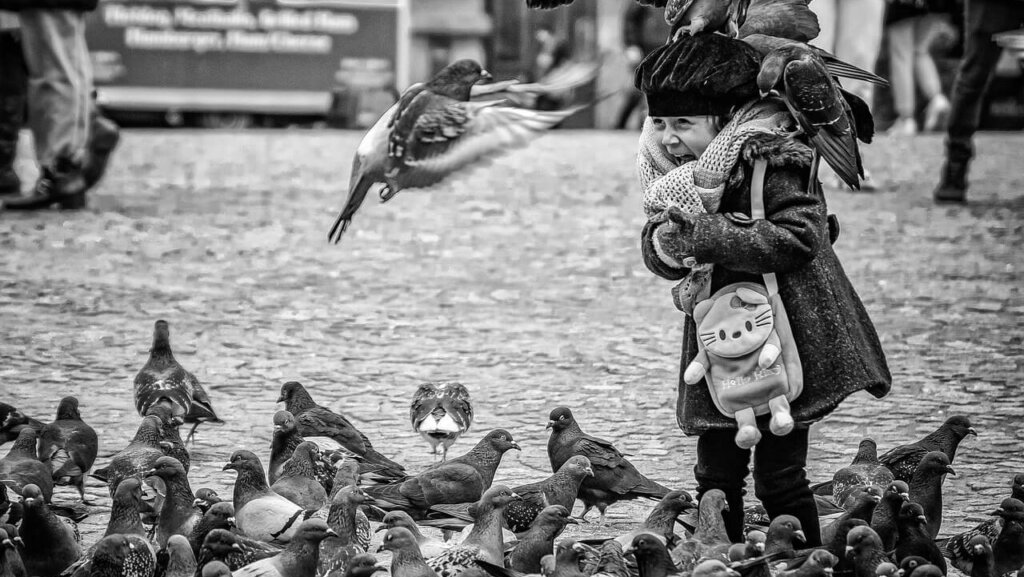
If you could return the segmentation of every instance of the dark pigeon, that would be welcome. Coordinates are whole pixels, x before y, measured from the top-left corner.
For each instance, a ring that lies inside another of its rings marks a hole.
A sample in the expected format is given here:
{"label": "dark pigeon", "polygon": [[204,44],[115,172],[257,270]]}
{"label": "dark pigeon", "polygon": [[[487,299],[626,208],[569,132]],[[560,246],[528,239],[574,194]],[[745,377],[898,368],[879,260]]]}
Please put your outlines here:
{"label": "dark pigeon", "polygon": [[[562,505],[552,505],[543,509],[537,514],[528,530],[520,536],[517,543],[508,560],[508,564],[512,570],[528,573],[539,573],[541,569],[540,559],[553,550],[554,542],[563,531],[568,523],[577,523],[570,516],[570,510]],[[506,505],[506,519],[508,507]]]}
{"label": "dark pigeon", "polygon": [[197,566],[201,568],[212,562],[220,562],[225,564],[230,570],[234,571],[258,561],[278,555],[282,551],[281,547],[232,533],[229,529],[214,528],[204,538],[197,561]]}
{"label": "dark pigeon", "polygon": [[942,484],[947,474],[956,475],[949,465],[949,460],[943,452],[934,451],[926,454],[920,462],[909,484],[909,496],[911,501],[921,505],[928,520],[927,527],[929,534],[933,539],[937,536],[941,526],[943,513],[942,490]]}
{"label": "dark pigeon", "polygon": [[889,560],[879,535],[868,526],[853,527],[847,534],[846,539],[847,552],[846,556],[853,564],[854,577],[876,577],[876,571],[879,565]]}
{"label": "dark pigeon", "polygon": [[[293,414],[287,411],[279,411],[273,416],[274,430],[271,446],[270,462],[268,468],[268,480],[273,485],[284,472],[284,465],[291,457],[297,447],[303,442],[307,442],[298,431],[298,425]],[[343,449],[333,449],[321,446],[314,442],[318,449],[318,454],[314,464],[314,476],[329,496],[334,488],[335,464],[339,459],[355,459],[355,454]]]}
{"label": "dark pigeon", "polygon": [[74,485],[85,503],[84,483],[86,475],[95,461],[98,450],[98,438],[96,432],[82,420],[79,410],[79,402],[75,397],[69,396],[62,399],[59,405],[55,421],[44,426],[40,432],[37,444],[37,455],[39,460],[50,466],[54,482],[59,485]]}
{"label": "dark pigeon", "polygon": [[465,455],[434,465],[419,475],[389,484],[370,486],[366,488],[367,493],[377,500],[377,505],[385,510],[402,509],[414,517],[423,515],[426,510],[437,505],[467,503],[477,501],[491,485],[495,473],[505,452],[520,448],[507,430],[497,429],[490,432],[471,450]]}
{"label": "dark pigeon", "polygon": [[19,552],[29,575],[44,577],[57,575],[77,560],[83,553],[78,543],[76,529],[61,520],[52,512],[44,501],[38,487],[30,484],[24,487],[23,492],[24,515],[19,531],[24,544],[19,547]]}
{"label": "dark pigeon", "polygon": [[108,466],[94,470],[91,476],[107,483],[109,491],[112,497],[121,481],[129,477],[138,476],[152,468],[157,460],[165,455],[166,450],[171,446],[167,444],[162,444],[161,435],[162,420],[155,415],[143,418],[135,435],[126,447],[113,456]]}
{"label": "dark pigeon", "polygon": [[292,381],[284,384],[277,402],[285,402],[286,410],[293,414],[298,424],[298,432],[305,439],[322,444],[314,437],[325,437],[332,440],[361,459],[360,473],[373,473],[382,478],[391,479],[405,478],[406,474],[404,467],[386,457],[375,450],[367,437],[361,432],[345,417],[315,403],[309,393],[300,383]]}
{"label": "dark pigeon", "polygon": [[20,537],[20,533],[14,525],[10,524],[0,524],[0,564],[7,564],[4,569],[10,577],[28,577],[26,569],[17,548],[23,544],[23,540]]}
{"label": "dark pigeon", "polygon": [[1003,519],[1003,528],[998,537],[992,545],[994,554],[996,575],[1004,575],[1024,567],[1024,502],[1013,498],[1003,499],[1000,507],[992,513],[999,516]]}
{"label": "dark pigeon", "polygon": [[319,509],[329,502],[327,492],[316,476],[316,465],[320,457],[320,451],[313,442],[304,441],[293,451],[292,455],[284,465],[281,476],[271,485],[271,489],[304,509]]}
{"label": "dark pigeon", "polygon": [[94,577],[151,577],[156,570],[157,560],[150,544],[143,538],[137,535],[115,534],[103,537],[97,544],[94,551],[89,576]]}
{"label": "dark pigeon", "polygon": [[765,545],[765,555],[775,554],[780,559],[791,559],[795,557],[796,544],[806,543],[806,537],[802,529],[802,525],[796,517],[789,515],[780,515],[771,521],[767,534]]}
{"label": "dark pigeon", "polygon": [[401,527],[407,529],[414,537],[420,549],[421,554],[426,558],[434,557],[448,549],[451,545],[443,541],[429,537],[421,532],[416,522],[406,512],[399,510],[387,512],[383,519],[381,524],[375,531],[384,531],[396,527]]}
{"label": "dark pigeon", "polygon": [[196,377],[180,365],[175,358],[171,349],[168,322],[159,319],[154,326],[153,340],[148,361],[136,376],[134,382],[134,398],[137,411],[142,416],[148,415],[151,408],[160,405],[166,405],[174,414],[193,426],[185,441],[193,438],[196,428],[203,422],[218,423],[222,422],[214,411],[208,395]]}
{"label": "dark pigeon", "polygon": [[1016,474],[1011,482],[1012,489],[1011,490],[1011,497],[1024,502],[1024,474]]}
{"label": "dark pigeon", "polygon": [[161,420],[161,443],[166,455],[177,459],[182,465],[187,473],[190,469],[191,461],[191,456],[180,436],[179,428],[184,422],[184,418],[174,415],[169,406],[165,404],[159,404],[149,409],[148,414],[158,416]]}
{"label": "dark pigeon", "polygon": [[668,550],[663,542],[656,536],[649,534],[640,534],[635,537],[629,548],[624,551],[626,555],[632,554],[636,560],[639,577],[665,577],[669,575],[674,575],[679,573]]}
{"label": "dark pigeon", "polygon": [[969,530],[952,536],[947,539],[937,541],[945,556],[950,560],[952,565],[965,574],[972,574],[972,553],[969,544],[974,542],[975,537],[984,537],[987,543],[994,543],[1002,533],[1005,521],[1002,513],[1009,512],[1012,516],[1013,502],[1008,499],[1003,501],[1002,506],[992,513],[992,517]]}
{"label": "dark pigeon", "polygon": [[635,536],[642,533],[652,534],[664,538],[667,545],[670,549],[678,545],[678,538],[675,534],[674,528],[678,518],[682,513],[695,509],[697,505],[690,494],[682,490],[672,490],[658,502],[648,515],[644,522],[638,527],[614,539],[624,548],[628,547],[632,542]]}
{"label": "dark pigeon", "polygon": [[187,538],[192,532],[194,527],[201,519],[202,515],[198,509],[193,506],[195,497],[192,491],[186,474],[180,462],[168,455],[158,458],[151,470],[145,472],[144,477],[156,476],[163,480],[166,487],[166,492],[156,527],[155,540],[160,547],[166,546],[168,539],[173,535],[180,535]]}
{"label": "dark pigeon", "polygon": [[727,534],[724,522],[723,512],[728,511],[729,507],[724,492],[718,489],[710,489],[703,494],[698,506],[697,524],[691,538],[684,541],[671,552],[672,558],[685,571],[692,571],[701,560],[707,557],[714,558],[725,558],[732,543]]}
{"label": "dark pigeon", "polygon": [[27,416],[15,407],[4,403],[0,403],[0,445],[15,441],[24,428],[32,428],[40,431],[44,425],[41,421]]}
{"label": "dark pigeon", "polygon": [[[624,556],[624,548],[617,539],[610,539],[600,546],[598,560],[596,570],[593,575],[599,577],[631,577],[632,574],[627,561]],[[738,575],[728,576],[731,577],[738,577]]]}
{"label": "dark pigeon", "polygon": [[468,391],[462,384],[455,382],[434,382],[421,384],[414,395],[410,410],[410,416],[413,428],[417,432],[431,445],[433,454],[436,460],[438,444],[442,447],[442,461],[446,460],[448,449],[464,433],[468,431],[473,422],[473,410]]}
{"label": "dark pigeon", "polygon": [[415,538],[407,529],[400,527],[395,527],[388,530],[383,539],[380,549],[391,552],[392,556],[390,568],[390,577],[438,577],[434,571],[425,561],[419,549]]}
{"label": "dark pigeon", "polygon": [[371,553],[362,553],[352,558],[345,572],[344,577],[372,577],[373,574],[379,571],[387,571],[388,567],[378,564],[376,558]]}
{"label": "dark pigeon", "polygon": [[335,532],[334,536],[329,537],[322,542],[317,574],[324,577],[343,577],[349,563],[355,556],[366,552],[364,543],[360,537],[357,516],[360,507],[374,503],[374,499],[359,487],[349,485],[339,490],[332,500],[327,519],[328,526]]}
{"label": "dark pigeon", "polygon": [[926,453],[933,451],[942,451],[949,460],[949,464],[953,463],[956,451],[960,443],[966,436],[977,434],[971,425],[969,418],[965,416],[951,416],[937,430],[929,434],[919,441],[910,444],[898,446],[882,455],[879,460],[891,470],[897,480],[901,480],[909,483],[919,463]]}
{"label": "dark pigeon", "polygon": [[548,443],[548,454],[553,471],[557,471],[571,456],[584,455],[590,460],[595,475],[584,480],[577,496],[584,504],[583,519],[593,507],[597,507],[601,516],[601,524],[605,523],[605,513],[608,506],[620,500],[643,498],[659,500],[669,493],[669,489],[645,477],[608,441],[583,433],[569,408],[559,406],[550,413],[548,427],[552,430]]}
{"label": "dark pigeon", "polygon": [[14,492],[23,496],[25,487],[32,484],[37,487],[46,503],[51,501],[54,485],[50,465],[41,462],[37,459],[36,450],[38,436],[36,429],[25,427],[21,432],[9,451],[0,461],[0,480]]}
{"label": "dark pigeon", "polygon": [[516,533],[530,530],[537,515],[548,506],[559,505],[571,511],[579,488],[583,480],[594,475],[588,459],[583,456],[575,456],[570,459],[550,477],[540,482],[518,486],[511,489],[523,499],[510,503],[505,510],[505,519],[508,529]]}
{"label": "dark pigeon", "polygon": [[230,530],[234,523],[233,521],[234,509],[232,503],[226,502],[220,502],[212,505],[204,512],[202,517],[199,522],[195,524],[191,533],[188,538],[194,554],[198,560],[201,555],[201,549],[207,535],[215,529],[223,529]]}
{"label": "dark pigeon", "polygon": [[[860,519],[866,524],[870,523],[875,509],[882,499],[882,491],[874,486],[857,488],[849,494],[845,503],[846,511],[832,522],[821,529],[821,542],[826,544],[834,541],[843,521],[850,519]],[[845,544],[846,537],[844,533],[840,538],[841,542]]]}
{"label": "dark pigeon", "polygon": [[928,531],[928,520],[921,505],[911,502],[907,502],[902,505],[897,521],[898,537],[895,552],[895,559],[903,561],[906,557],[915,556],[922,557],[928,562],[941,568],[942,572],[946,573],[946,562],[941,552]]}
{"label": "dark pigeon", "polygon": [[278,555],[264,559],[243,567],[233,572],[233,577],[312,577],[316,576],[316,570],[320,553],[320,542],[335,534],[322,519],[309,519],[301,523],[287,547]]}
{"label": "dark pigeon", "polygon": [[885,551],[891,551],[895,546],[897,535],[897,521],[902,504],[909,500],[909,486],[903,481],[894,481],[885,490],[879,503],[875,508],[870,523],[873,530],[879,535]]}
{"label": "dark pigeon", "polygon": [[195,496],[196,498],[193,503],[195,507],[199,508],[201,512],[205,514],[212,506],[222,501],[218,494],[212,489],[206,487],[195,490]]}

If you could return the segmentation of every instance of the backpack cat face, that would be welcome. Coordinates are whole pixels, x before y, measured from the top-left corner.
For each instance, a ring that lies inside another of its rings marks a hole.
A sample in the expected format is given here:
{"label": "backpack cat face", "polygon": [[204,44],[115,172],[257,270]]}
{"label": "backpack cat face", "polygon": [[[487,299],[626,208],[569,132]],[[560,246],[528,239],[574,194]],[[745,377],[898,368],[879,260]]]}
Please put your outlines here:
{"label": "backpack cat face", "polygon": [[699,303],[695,309],[693,315],[697,329],[697,334],[708,353],[727,358],[736,358],[758,351],[766,341],[774,328],[774,317],[767,295],[751,288],[739,287],[734,291],[716,295]]}

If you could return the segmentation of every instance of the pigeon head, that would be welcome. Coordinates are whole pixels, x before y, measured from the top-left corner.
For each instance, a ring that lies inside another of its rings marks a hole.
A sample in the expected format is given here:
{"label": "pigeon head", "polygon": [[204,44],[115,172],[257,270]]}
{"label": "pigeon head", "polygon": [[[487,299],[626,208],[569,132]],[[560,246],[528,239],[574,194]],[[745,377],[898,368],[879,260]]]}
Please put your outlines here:
{"label": "pigeon head", "polygon": [[571,513],[567,508],[561,505],[551,505],[541,510],[538,514],[532,525],[538,525],[550,527],[564,527],[566,523],[579,524],[576,520],[570,518]]}
{"label": "pigeon head", "polygon": [[24,427],[20,432],[11,449],[11,453],[22,454],[36,458],[37,444],[38,434],[37,430],[31,427]]}
{"label": "pigeon head", "polygon": [[6,429],[9,420],[13,415],[18,413],[17,408],[11,405],[4,403],[0,402],[0,429]]}
{"label": "pigeon head", "polygon": [[831,568],[835,566],[839,561],[838,557],[827,550],[823,549],[816,549],[810,553],[810,554],[805,562],[805,566],[812,567]]}
{"label": "pigeon head", "polygon": [[942,428],[950,431],[957,440],[961,440],[969,435],[977,435],[976,431],[972,426],[969,417],[962,415],[955,415],[950,417],[943,423]]}
{"label": "pigeon head", "polygon": [[346,567],[345,573],[345,577],[370,577],[375,573],[379,571],[387,571],[387,567],[378,564],[376,559],[371,553],[361,553],[350,559]]}
{"label": "pigeon head", "polygon": [[39,487],[34,484],[28,484],[23,487],[22,492],[23,501],[27,508],[35,505],[40,505],[44,504],[43,496]]}
{"label": "pigeon head", "polygon": [[63,430],[55,423],[51,423],[44,426],[39,432],[36,447],[37,458],[41,461],[48,462],[64,443],[62,442],[63,434]]}
{"label": "pigeon head", "polygon": [[1011,497],[1003,500],[1000,505],[992,514],[1008,520],[1024,521],[1024,503],[1020,500]]}
{"label": "pigeon head", "polygon": [[24,542],[21,538],[18,530],[15,525],[8,523],[2,524],[2,528],[7,534],[9,539],[15,544],[24,547]]}
{"label": "pigeon head", "polygon": [[763,553],[765,546],[767,536],[763,531],[757,530],[753,530],[746,533],[745,543],[746,543],[754,547]]}
{"label": "pigeon head", "polygon": [[219,502],[214,504],[208,509],[204,515],[204,519],[212,527],[228,529],[234,525],[234,508],[232,502]]}
{"label": "pigeon head", "polygon": [[719,514],[724,511],[729,511],[729,507],[725,493],[719,489],[710,489],[702,496],[699,503],[702,514],[706,514],[710,515]]}
{"label": "pigeon head", "polygon": [[478,504],[478,508],[484,508],[489,507],[493,509],[501,509],[513,501],[522,500],[522,497],[515,493],[508,487],[504,485],[496,484],[485,491]]}
{"label": "pigeon head", "polygon": [[178,477],[185,477],[186,473],[181,462],[173,457],[167,456],[162,456],[156,460],[152,468],[144,473],[144,477],[156,476],[166,480]]}
{"label": "pigeon head", "polygon": [[515,442],[510,432],[503,429],[495,429],[485,436],[484,440],[499,453],[503,453],[511,449],[520,450],[520,446]]}
{"label": "pigeon head", "polygon": [[987,556],[992,554],[992,548],[988,538],[983,535],[976,535],[967,543],[966,552],[969,557],[974,560],[979,560],[983,559]]}
{"label": "pigeon head", "polygon": [[295,448],[291,459],[295,459],[297,454],[299,459],[306,461],[311,463],[319,457],[320,453],[320,449],[316,443],[309,441],[304,441]]}
{"label": "pigeon head", "polygon": [[955,476],[955,472],[950,466],[949,458],[942,451],[933,451],[928,453],[922,458],[915,471],[914,476],[923,476],[927,478],[947,474]]}
{"label": "pigeon head", "polygon": [[570,538],[559,542],[555,551],[555,560],[557,565],[571,564],[578,564],[580,559],[589,551],[589,547]]}
{"label": "pigeon head", "polygon": [[308,392],[299,382],[294,381],[290,381],[282,385],[281,392],[277,402],[279,403],[284,402],[287,409],[294,414],[316,406]]}
{"label": "pigeon head", "polygon": [[401,527],[409,530],[414,533],[419,532],[415,522],[407,512],[403,511],[398,510],[394,511],[390,511],[383,517],[381,526],[376,531],[381,531],[397,527]]}
{"label": "pigeon head", "polygon": [[176,534],[169,537],[166,544],[166,548],[169,556],[167,571],[168,574],[181,575],[183,572],[187,574],[194,574],[195,570],[195,559],[187,537]]}
{"label": "pigeon head", "polygon": [[903,559],[901,566],[905,564],[910,565],[907,561],[912,560],[917,566],[909,570],[904,570],[905,577],[944,577],[944,572],[937,566],[930,563],[925,558],[915,558],[912,556]]}
{"label": "pigeon head", "polygon": [[565,471],[575,478],[593,477],[594,473],[590,461],[586,456],[580,455],[575,455],[566,461],[559,471]]}
{"label": "pigeon head", "polygon": [[170,347],[169,326],[167,322],[163,320],[157,320],[154,326],[153,341],[151,349],[151,353],[159,352],[170,353]]}
{"label": "pigeon head", "polygon": [[890,562],[883,562],[876,567],[876,571],[875,573],[877,577],[900,577],[901,573],[899,567]]}
{"label": "pigeon head", "polygon": [[739,577],[740,573],[728,567],[721,560],[713,559],[707,559],[696,565],[691,573],[691,577]]}
{"label": "pigeon head", "polygon": [[634,537],[630,545],[623,553],[628,554],[632,553],[641,569],[640,574],[646,574],[650,572],[645,568],[656,565],[672,564],[670,555],[664,543],[657,537],[648,533],[642,533]]}
{"label": "pigeon head", "polygon": [[275,435],[279,433],[289,434],[296,430],[297,426],[294,415],[291,412],[284,410],[275,413],[273,420],[274,432]]}
{"label": "pigeon head", "polygon": [[907,501],[909,500],[909,487],[907,483],[903,481],[895,481],[889,485],[883,495],[883,499]]}
{"label": "pigeon head", "polygon": [[4,529],[0,528],[0,548],[5,549],[15,549],[15,544],[10,538],[8,534]]}
{"label": "pigeon head", "polygon": [[568,407],[558,407],[551,411],[547,425],[547,427],[558,431],[564,430],[570,426],[575,422],[572,412]]}
{"label": "pigeon head", "polygon": [[900,508],[897,519],[909,525],[923,525],[927,523],[927,519],[925,515],[923,507],[919,504],[907,501]]}
{"label": "pigeon head", "polygon": [[801,543],[806,543],[806,537],[802,529],[802,524],[796,517],[789,515],[780,515],[772,520],[769,526],[767,537],[768,540],[778,543],[792,543],[795,541]]}
{"label": "pigeon head", "polygon": [[224,563],[220,561],[212,561],[203,566],[202,571],[202,577],[230,577],[232,574],[230,568]]}
{"label": "pigeon head", "polygon": [[120,568],[124,566],[125,559],[131,550],[132,546],[126,535],[114,534],[102,538],[95,546],[93,553],[91,570],[93,574],[117,574],[109,570],[113,568]]}
{"label": "pigeon head", "polygon": [[869,551],[882,551],[883,545],[880,537],[870,526],[859,526],[851,529],[847,535],[846,542],[846,553],[847,557],[853,557]]}
{"label": "pigeon head", "polygon": [[79,412],[79,402],[77,398],[73,396],[66,396],[60,402],[57,411],[56,420],[81,420],[81,416]]}
{"label": "pigeon head", "polygon": [[198,507],[208,508],[215,504],[222,502],[218,495],[213,489],[202,487],[195,492],[195,499],[193,502],[193,506]]}
{"label": "pigeon head", "polygon": [[312,518],[302,522],[293,537],[293,541],[302,541],[315,544],[319,543],[328,537],[337,536],[336,532],[332,530],[324,520],[316,518]]}
{"label": "pigeon head", "polygon": [[471,86],[483,80],[491,80],[491,76],[477,61],[470,59],[462,59],[448,65],[435,75],[428,83],[427,88],[436,93],[444,95],[457,100],[465,101],[469,99]]}
{"label": "pigeon head", "polygon": [[1011,497],[1024,501],[1024,474],[1018,474],[1013,477],[1011,484],[1012,490]]}
{"label": "pigeon head", "polygon": [[689,493],[683,490],[673,490],[666,494],[661,501],[661,507],[666,510],[673,512],[677,514],[683,511],[693,509],[697,506],[692,497]]}
{"label": "pigeon head", "polygon": [[339,490],[335,496],[334,502],[345,502],[355,506],[367,504],[373,504],[376,502],[374,498],[366,493],[363,489],[355,485],[350,485]]}
{"label": "pigeon head", "polygon": [[206,536],[202,545],[202,549],[207,550],[211,553],[213,557],[222,558],[236,551],[241,551],[242,547],[238,543],[235,534],[228,530],[221,528],[217,528],[210,531]]}
{"label": "pigeon head", "polygon": [[249,470],[254,468],[262,470],[262,467],[258,457],[250,451],[246,450],[236,450],[231,456],[228,463],[223,466],[221,470],[234,470],[238,471],[245,470]]}
{"label": "pigeon head", "polygon": [[126,503],[133,503],[137,506],[141,503],[142,497],[142,481],[136,477],[127,477],[119,482],[115,491],[114,500]]}
{"label": "pigeon head", "polygon": [[861,462],[877,462],[877,444],[873,439],[865,438],[860,441],[858,448],[858,452],[854,460],[854,463]]}
{"label": "pigeon head", "polygon": [[874,486],[866,486],[862,485],[857,487],[850,493],[842,507],[848,511],[856,509],[867,509],[872,508],[878,504],[882,499],[882,491]]}
{"label": "pigeon head", "polygon": [[182,416],[175,415],[173,409],[165,403],[158,403],[153,405],[147,410],[146,415],[150,415],[158,417],[161,421],[161,428],[176,428],[183,424],[184,420]]}
{"label": "pigeon head", "polygon": [[380,548],[381,549],[393,552],[406,551],[406,552],[413,551],[419,552],[419,546],[414,536],[408,529],[401,527],[396,527],[388,529],[383,538]]}

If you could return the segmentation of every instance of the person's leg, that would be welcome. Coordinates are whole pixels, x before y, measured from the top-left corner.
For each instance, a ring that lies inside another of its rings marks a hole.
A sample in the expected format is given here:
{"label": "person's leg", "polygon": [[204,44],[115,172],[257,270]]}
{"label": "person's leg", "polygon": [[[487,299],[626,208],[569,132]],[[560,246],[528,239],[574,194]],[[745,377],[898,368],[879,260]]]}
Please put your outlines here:
{"label": "person's leg", "polygon": [[811,41],[811,44],[834,54],[836,49],[837,23],[838,11],[837,0],[816,0],[808,6],[813,13],[817,16],[819,25],[819,33],[817,37]]}
{"label": "person's leg", "polygon": [[64,208],[83,208],[86,185],[81,170],[88,138],[89,110],[92,87],[88,50],[85,45],[85,14],[79,11],[65,10],[27,10],[19,12],[24,48],[24,54],[29,73],[29,125],[33,133],[41,175],[32,196],[3,203],[4,208],[10,210],[36,210],[58,203]]}
{"label": "person's leg", "polygon": [[[884,26],[885,0],[844,0],[838,4],[838,15],[836,27],[835,54],[838,58],[868,71],[874,71],[881,47]],[[873,109],[873,84],[861,81],[844,80],[844,87],[864,100]]]}
{"label": "person's leg", "polygon": [[915,72],[918,85],[928,104],[925,115],[924,130],[933,131],[943,128],[948,117],[950,103],[943,92],[941,81],[935,61],[932,55],[932,50],[936,40],[948,24],[943,16],[938,14],[928,14],[916,19],[914,32],[915,44],[914,48]]}
{"label": "person's leg", "polygon": [[744,530],[743,489],[749,470],[750,451],[739,448],[735,443],[735,430],[711,430],[700,435],[697,444],[697,463],[694,469],[695,478],[698,484],[697,493],[698,501],[705,492],[711,489],[719,489],[725,493],[729,510],[723,514],[728,535],[733,542],[741,542],[745,539]]}
{"label": "person's leg", "polygon": [[890,82],[895,110],[898,116],[893,128],[895,132],[904,134],[916,132],[916,124],[914,120],[915,102],[914,65],[915,18],[907,18],[892,23],[887,27],[889,52]]}
{"label": "person's leg", "polygon": [[14,169],[18,146],[19,132],[24,125],[27,96],[27,78],[18,29],[0,29],[0,195],[18,194],[21,189],[21,181]]}
{"label": "person's leg", "polygon": [[966,196],[968,167],[973,154],[972,140],[980,121],[984,99],[1001,53],[1001,49],[992,38],[995,33],[1017,27],[1024,12],[1024,5],[996,0],[967,0],[965,6],[964,39],[964,53],[954,83],[946,144],[946,156],[939,184],[934,193],[934,198],[939,201],[964,202]]}
{"label": "person's leg", "polygon": [[820,529],[817,507],[805,471],[808,446],[809,427],[798,426],[786,436],[765,435],[754,451],[754,475],[755,493],[771,519],[784,514],[792,515],[799,519],[807,539],[806,547],[820,546]]}

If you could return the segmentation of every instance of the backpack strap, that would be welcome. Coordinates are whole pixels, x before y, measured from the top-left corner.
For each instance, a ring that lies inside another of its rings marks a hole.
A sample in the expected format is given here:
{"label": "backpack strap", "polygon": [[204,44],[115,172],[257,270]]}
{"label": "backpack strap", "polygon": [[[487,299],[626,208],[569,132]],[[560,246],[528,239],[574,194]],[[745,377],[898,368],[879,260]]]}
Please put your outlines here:
{"label": "backpack strap", "polygon": [[[759,159],[754,162],[753,172],[751,182],[751,219],[765,219],[765,209],[763,191],[767,165],[766,159]],[[778,285],[775,273],[765,273],[763,276],[766,288],[770,298],[778,293]]]}

